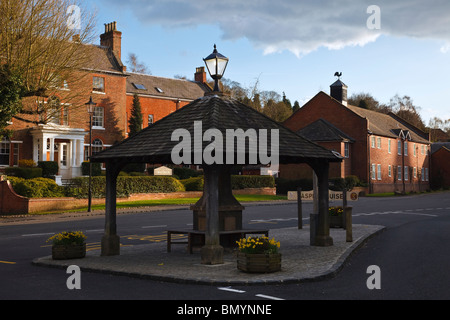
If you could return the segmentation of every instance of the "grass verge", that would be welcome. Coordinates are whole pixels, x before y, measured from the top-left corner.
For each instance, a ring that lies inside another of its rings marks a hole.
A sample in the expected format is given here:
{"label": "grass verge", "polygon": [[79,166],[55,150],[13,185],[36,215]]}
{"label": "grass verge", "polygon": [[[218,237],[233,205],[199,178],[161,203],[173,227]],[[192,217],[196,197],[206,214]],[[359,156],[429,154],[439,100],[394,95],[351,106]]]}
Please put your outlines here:
{"label": "grass verge", "polygon": [[[116,208],[118,209],[133,208],[137,208],[159,206],[180,205],[184,205],[195,204],[200,198],[177,198],[175,199],[146,200],[127,202],[123,202],[117,203]],[[269,195],[236,195],[235,198],[240,202],[253,202],[270,201],[287,200],[287,196]],[[88,206],[84,207],[68,210],[53,212],[49,212],[34,214],[36,215],[53,214],[57,213],[80,212],[87,211],[87,207]],[[105,204],[99,205],[92,205],[92,210],[105,210]]]}

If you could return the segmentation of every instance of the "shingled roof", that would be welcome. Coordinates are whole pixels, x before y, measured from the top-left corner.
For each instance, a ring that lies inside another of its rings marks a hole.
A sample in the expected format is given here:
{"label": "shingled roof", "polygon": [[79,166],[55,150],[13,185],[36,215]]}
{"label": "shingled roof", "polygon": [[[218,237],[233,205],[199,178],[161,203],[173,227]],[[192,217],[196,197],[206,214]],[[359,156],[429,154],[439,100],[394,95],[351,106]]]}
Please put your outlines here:
{"label": "shingled roof", "polygon": [[203,96],[206,92],[210,92],[211,90],[207,85],[199,82],[180,79],[171,79],[167,78],[135,73],[128,73],[126,92],[133,95],[134,93],[159,97],[193,100]]}
{"label": "shingled roof", "polygon": [[419,129],[418,129],[411,125],[406,125],[400,121],[396,119],[396,117],[391,114],[385,114],[378,112],[349,105],[347,107],[352,111],[361,117],[369,120],[369,129],[373,134],[388,137],[397,138],[400,130],[404,132],[409,131],[412,141],[416,142],[425,143],[429,143],[429,141],[418,134]]}
{"label": "shingled roof", "polygon": [[91,58],[90,62],[87,62],[83,69],[89,71],[94,71],[112,73],[116,74],[125,75],[123,71],[123,64],[119,57],[109,48],[104,46],[94,45],[85,45],[85,47],[88,51],[88,53]]}
{"label": "shingled roof", "polygon": [[355,140],[340,130],[332,124],[324,119],[321,118],[313,123],[298,131],[297,133],[309,140],[318,142],[321,141],[345,141],[354,142]]}
{"label": "shingled roof", "polygon": [[[125,140],[117,145],[97,154],[92,157],[93,162],[123,161],[130,162],[161,163],[172,163],[171,156],[172,151],[180,142],[170,140],[175,129],[185,129],[189,131],[194,141],[194,121],[202,121],[202,133],[209,129],[218,129],[226,137],[226,129],[241,129],[245,131],[249,129],[268,129],[268,143],[270,147],[270,129],[279,129],[279,147],[280,163],[295,163],[311,161],[315,159],[320,159],[331,162],[338,162],[342,160],[325,148],[310,141],[253,109],[235,100],[223,96],[209,95],[198,99],[188,105],[157,122],[152,126],[143,130],[136,135]],[[248,147],[249,143],[246,143],[246,154],[252,154]],[[203,142],[204,148],[212,142]],[[194,144],[192,140],[192,155],[194,152]]]}

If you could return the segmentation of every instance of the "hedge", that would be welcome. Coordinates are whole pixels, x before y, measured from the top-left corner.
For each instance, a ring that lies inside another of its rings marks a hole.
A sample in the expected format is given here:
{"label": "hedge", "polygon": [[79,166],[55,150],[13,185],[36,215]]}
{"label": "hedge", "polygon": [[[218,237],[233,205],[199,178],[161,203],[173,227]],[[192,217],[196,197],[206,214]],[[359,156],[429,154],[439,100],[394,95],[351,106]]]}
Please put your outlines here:
{"label": "hedge", "polygon": [[[238,175],[231,175],[231,185],[233,190],[240,190],[250,188],[271,188],[275,187],[275,179],[271,176],[260,176]],[[194,177],[186,179],[180,181],[185,187],[186,191],[203,191],[204,181],[203,175],[200,177]]]}
{"label": "hedge", "polygon": [[275,187],[275,180],[273,176],[262,176],[240,175],[233,175],[231,178],[231,185],[233,190],[240,190],[250,188],[271,188]]}
{"label": "hedge", "polygon": [[58,162],[54,161],[39,161],[38,163],[38,167],[42,169],[42,177],[46,178],[50,178],[57,175],[59,171],[59,169]]}
{"label": "hedge", "polygon": [[[126,197],[131,194],[148,193],[167,193],[185,191],[185,189],[181,182],[171,177],[149,176],[119,176],[117,179],[117,197]],[[67,195],[72,197],[83,198],[88,198],[89,178],[85,177],[80,177],[72,180],[71,187],[67,189]],[[102,176],[97,177],[92,177],[92,196],[95,198],[101,198],[105,197],[106,189],[106,177]]]}
{"label": "hedge", "polygon": [[42,172],[43,172],[42,168],[19,167],[18,167],[11,167],[5,169],[5,173],[9,176],[12,176],[20,178],[28,179],[32,179],[42,177]]}
{"label": "hedge", "polygon": [[22,178],[12,177],[8,177],[9,182],[10,181],[14,191],[19,195],[29,198],[47,198],[64,197],[65,195],[64,188],[57,185],[55,181],[51,179],[45,178],[26,179]]}
{"label": "hedge", "polygon": [[[99,176],[102,174],[102,170],[101,168],[102,164],[100,163],[92,163],[92,176]],[[89,163],[91,162],[83,162],[82,165],[82,174],[85,176],[89,176],[89,170],[90,172]]]}
{"label": "hedge", "polygon": [[301,187],[303,191],[308,191],[313,189],[313,180],[311,179],[304,179],[292,180],[281,178],[277,178],[276,181],[276,189],[277,194],[284,195],[285,195],[290,191],[296,191],[298,187]]}
{"label": "hedge", "polygon": [[202,176],[200,177],[192,177],[187,179],[181,180],[180,181],[184,186],[186,191],[203,191],[204,182],[204,178]]}

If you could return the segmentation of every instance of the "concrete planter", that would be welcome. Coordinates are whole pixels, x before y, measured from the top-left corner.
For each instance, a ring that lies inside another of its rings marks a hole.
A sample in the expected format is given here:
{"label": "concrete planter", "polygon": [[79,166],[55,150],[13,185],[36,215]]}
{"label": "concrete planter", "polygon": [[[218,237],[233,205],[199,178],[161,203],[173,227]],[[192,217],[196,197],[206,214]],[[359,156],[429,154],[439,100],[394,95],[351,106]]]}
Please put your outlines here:
{"label": "concrete planter", "polygon": [[79,244],[75,244],[71,245],[53,245],[52,248],[52,259],[55,260],[63,260],[80,259],[85,257],[86,255],[86,244],[78,245]]}
{"label": "concrete planter", "polygon": [[344,228],[344,222],[343,215],[335,216],[331,216],[330,214],[329,218],[330,224],[330,228]]}

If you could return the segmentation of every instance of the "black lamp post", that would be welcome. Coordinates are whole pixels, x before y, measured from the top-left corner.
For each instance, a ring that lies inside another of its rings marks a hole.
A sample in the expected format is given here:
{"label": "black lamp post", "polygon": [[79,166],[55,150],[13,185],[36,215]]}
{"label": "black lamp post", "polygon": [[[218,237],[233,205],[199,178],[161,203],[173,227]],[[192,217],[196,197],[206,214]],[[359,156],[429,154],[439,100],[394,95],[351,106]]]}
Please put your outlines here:
{"label": "black lamp post", "polygon": [[89,124],[89,178],[88,199],[88,212],[92,212],[92,164],[91,160],[92,154],[92,117],[94,113],[94,109],[96,105],[97,104],[93,102],[92,95],[89,102],[85,104],[87,107],[87,111],[89,115],[90,119]]}
{"label": "black lamp post", "polygon": [[216,45],[214,45],[214,49],[213,53],[206,58],[204,60],[207,67],[210,75],[215,81],[214,92],[218,92],[220,91],[219,86],[219,80],[222,78],[225,71],[227,67],[229,60],[229,59],[221,54],[217,51]]}

